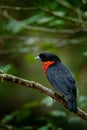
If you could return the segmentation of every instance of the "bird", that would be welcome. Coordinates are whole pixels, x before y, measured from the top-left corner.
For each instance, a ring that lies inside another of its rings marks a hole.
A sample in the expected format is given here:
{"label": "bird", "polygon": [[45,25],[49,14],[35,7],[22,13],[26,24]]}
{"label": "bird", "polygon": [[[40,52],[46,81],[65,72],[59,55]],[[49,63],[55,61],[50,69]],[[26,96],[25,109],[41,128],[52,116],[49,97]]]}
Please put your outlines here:
{"label": "bird", "polygon": [[46,75],[48,79],[48,80],[55,90],[59,91],[62,96],[66,98],[65,99],[67,100],[67,103],[69,111],[76,113],[77,113],[77,92],[76,83],[73,75],[69,68],[64,64],[62,62],[60,58],[56,54],[48,53],[40,53],[39,55],[34,58],[41,61],[43,66],[43,70]]}

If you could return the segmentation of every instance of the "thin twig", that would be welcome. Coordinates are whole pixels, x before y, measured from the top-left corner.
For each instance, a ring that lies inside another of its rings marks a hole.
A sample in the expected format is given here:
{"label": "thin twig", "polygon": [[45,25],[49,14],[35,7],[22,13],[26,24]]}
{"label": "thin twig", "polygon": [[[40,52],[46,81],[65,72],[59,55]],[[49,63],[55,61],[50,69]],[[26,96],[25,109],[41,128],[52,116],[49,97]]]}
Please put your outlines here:
{"label": "thin twig", "polygon": [[[59,30],[61,29],[57,30],[59,29],[45,27],[39,26],[25,25],[24,28],[26,29],[38,31],[37,30],[39,31],[53,33],[66,34],[70,34],[71,35],[75,33],[83,32],[87,32],[87,28],[83,28],[75,29],[71,30],[73,29],[63,29]],[[10,15],[9,15],[7,11],[5,11],[7,10],[3,11],[3,16],[8,19],[11,20],[15,20],[13,21],[20,23],[24,21],[20,21],[16,19]]]}
{"label": "thin twig", "polygon": [[78,8],[76,8],[73,6],[68,2],[64,0],[52,0],[55,2],[58,4],[59,4],[70,10],[72,12],[76,14],[78,18],[78,22],[79,20],[81,22],[83,27],[84,27],[83,24],[84,26],[84,22],[82,18],[83,14],[83,13],[80,8],[76,7]]}
{"label": "thin twig", "polygon": [[[57,101],[58,102],[62,104],[64,104],[62,105],[68,109],[67,107],[67,103],[62,97],[57,94],[55,94],[55,92],[50,89],[49,89],[46,87],[38,83],[33,81],[29,81],[21,78],[19,77],[14,76],[9,74],[4,73],[1,69],[0,71],[0,76],[2,82],[4,80],[8,81],[13,82],[17,84],[22,85],[26,87],[33,88],[31,89],[36,89],[40,92],[45,94],[51,97]],[[79,108],[77,110],[77,114],[76,112],[77,115],[85,120],[87,120],[87,113],[83,111]]]}
{"label": "thin twig", "polygon": [[[75,33],[83,32],[87,32],[87,28],[85,27],[86,28],[72,29],[59,29],[59,30],[54,28],[50,28],[46,27],[38,26],[27,25],[25,24],[24,28],[26,29],[38,31],[36,30],[40,31],[45,32],[55,33],[64,34],[70,34],[71,35]],[[9,15],[7,11],[5,11],[7,10],[3,11],[3,16],[11,21],[14,20],[14,21],[20,23],[24,21],[20,21],[16,19],[10,15]]]}
{"label": "thin twig", "polygon": [[57,14],[52,11],[42,7],[41,6],[37,4],[32,1],[31,2],[32,4],[39,9],[48,14],[57,18],[64,19],[62,20],[69,21],[75,23],[82,24],[82,22],[77,19],[73,18],[69,18],[67,17],[61,16]]}
{"label": "thin twig", "polygon": [[58,4],[59,4],[68,9],[75,13],[77,13],[77,8],[76,8],[73,6],[68,2],[64,0],[52,0],[55,2]]}
{"label": "thin twig", "polygon": [[17,7],[12,6],[8,6],[2,5],[1,4],[0,9],[11,10],[17,10],[17,11],[21,10],[25,11],[32,10],[36,10],[38,8],[34,7],[21,7],[15,6]]}

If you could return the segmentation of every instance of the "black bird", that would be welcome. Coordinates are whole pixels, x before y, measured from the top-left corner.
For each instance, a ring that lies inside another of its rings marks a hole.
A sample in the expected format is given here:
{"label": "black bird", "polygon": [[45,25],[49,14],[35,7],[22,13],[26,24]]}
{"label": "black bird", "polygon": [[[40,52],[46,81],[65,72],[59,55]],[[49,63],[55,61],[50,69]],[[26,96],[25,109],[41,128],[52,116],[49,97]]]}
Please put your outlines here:
{"label": "black bird", "polygon": [[77,112],[77,91],[75,81],[73,76],[71,72],[68,67],[67,67],[63,64],[58,56],[54,54],[48,53],[40,53],[39,56],[35,57],[35,59],[41,60],[43,64],[43,69],[46,74],[49,81],[54,88],[55,89],[59,91],[62,95],[63,96],[67,99],[68,107],[69,110],[75,113]]}

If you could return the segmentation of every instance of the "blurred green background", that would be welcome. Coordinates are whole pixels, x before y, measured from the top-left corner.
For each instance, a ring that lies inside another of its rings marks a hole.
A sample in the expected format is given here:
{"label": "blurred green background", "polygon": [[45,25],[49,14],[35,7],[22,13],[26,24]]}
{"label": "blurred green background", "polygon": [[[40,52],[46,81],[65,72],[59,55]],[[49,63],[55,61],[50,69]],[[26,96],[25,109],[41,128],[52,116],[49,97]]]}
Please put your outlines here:
{"label": "blurred green background", "polygon": [[[46,76],[43,72],[41,63],[34,60],[34,57],[38,55],[41,52],[49,52],[57,54],[66,65],[70,68],[74,75],[76,80],[78,91],[78,106],[87,113],[87,0],[78,0],[74,1],[72,0],[20,0],[22,1],[14,0],[0,0],[0,69],[6,72],[32,81],[32,80],[37,82],[52,89],[52,87],[47,80]],[[40,93],[36,90],[31,89],[20,86],[16,84],[4,81],[2,83],[0,80],[0,130],[44,130],[69,130],[67,129],[75,130],[80,129],[87,130],[87,122],[70,112],[61,105],[55,102],[49,97],[45,95]]]}

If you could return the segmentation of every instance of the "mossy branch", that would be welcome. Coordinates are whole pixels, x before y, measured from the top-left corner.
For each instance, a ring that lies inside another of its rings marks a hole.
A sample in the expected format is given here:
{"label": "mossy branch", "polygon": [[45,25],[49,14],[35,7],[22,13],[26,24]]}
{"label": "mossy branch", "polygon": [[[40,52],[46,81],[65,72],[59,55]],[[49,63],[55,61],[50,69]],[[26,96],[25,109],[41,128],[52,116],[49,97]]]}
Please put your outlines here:
{"label": "mossy branch", "polygon": [[[4,72],[1,70],[0,71],[0,76],[2,83],[4,79],[5,80],[8,81],[13,82],[20,85],[34,89],[36,89],[40,92],[45,94],[51,97],[56,100],[56,101],[60,103],[65,107],[68,109],[67,104],[67,102],[60,96],[50,89],[49,89],[46,87],[36,82],[32,81],[26,80],[22,78],[8,74]],[[83,111],[82,111],[79,107],[76,114],[77,115],[85,120],[87,120],[87,113]]]}

